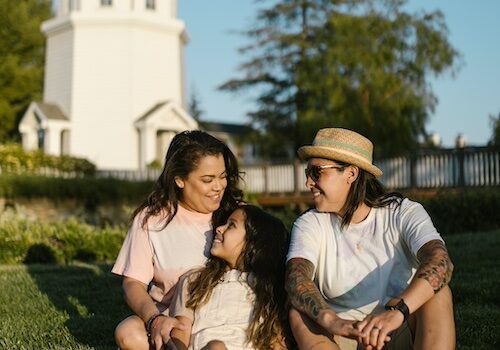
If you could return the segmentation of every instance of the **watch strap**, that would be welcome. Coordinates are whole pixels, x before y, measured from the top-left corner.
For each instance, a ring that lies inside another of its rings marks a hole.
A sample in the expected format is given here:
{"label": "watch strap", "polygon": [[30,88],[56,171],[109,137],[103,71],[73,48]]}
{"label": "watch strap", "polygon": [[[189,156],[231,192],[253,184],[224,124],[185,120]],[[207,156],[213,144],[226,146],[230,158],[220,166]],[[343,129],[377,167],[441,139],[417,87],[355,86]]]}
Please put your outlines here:
{"label": "watch strap", "polygon": [[405,322],[408,318],[410,314],[408,306],[406,304],[403,299],[399,299],[401,300],[396,304],[391,306],[387,305],[385,307],[386,310],[395,310],[399,311],[403,314],[404,318],[403,322]]}

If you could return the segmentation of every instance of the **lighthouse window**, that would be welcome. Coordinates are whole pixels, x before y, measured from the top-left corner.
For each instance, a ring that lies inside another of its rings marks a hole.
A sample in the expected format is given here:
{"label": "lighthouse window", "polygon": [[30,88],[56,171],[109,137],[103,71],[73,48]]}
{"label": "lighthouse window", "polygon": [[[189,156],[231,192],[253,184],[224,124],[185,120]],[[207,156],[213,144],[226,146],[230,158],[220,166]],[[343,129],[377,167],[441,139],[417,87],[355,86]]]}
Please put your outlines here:
{"label": "lighthouse window", "polygon": [[101,6],[112,6],[112,0],[101,0]]}
{"label": "lighthouse window", "polygon": [[155,10],[156,1],[154,0],[146,0],[146,8],[151,10]]}

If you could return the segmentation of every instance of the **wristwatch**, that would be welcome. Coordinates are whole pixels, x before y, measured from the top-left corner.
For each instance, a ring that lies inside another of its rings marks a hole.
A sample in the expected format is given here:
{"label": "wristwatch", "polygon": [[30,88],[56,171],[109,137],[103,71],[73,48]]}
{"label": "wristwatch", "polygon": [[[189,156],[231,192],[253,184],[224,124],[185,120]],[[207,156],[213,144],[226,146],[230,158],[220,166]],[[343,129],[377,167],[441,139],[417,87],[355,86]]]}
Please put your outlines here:
{"label": "wristwatch", "polygon": [[405,322],[408,318],[410,313],[409,310],[408,306],[406,304],[403,299],[399,299],[401,300],[396,304],[391,306],[387,305],[385,305],[385,310],[397,310],[401,312],[403,314],[404,318],[403,322]]}

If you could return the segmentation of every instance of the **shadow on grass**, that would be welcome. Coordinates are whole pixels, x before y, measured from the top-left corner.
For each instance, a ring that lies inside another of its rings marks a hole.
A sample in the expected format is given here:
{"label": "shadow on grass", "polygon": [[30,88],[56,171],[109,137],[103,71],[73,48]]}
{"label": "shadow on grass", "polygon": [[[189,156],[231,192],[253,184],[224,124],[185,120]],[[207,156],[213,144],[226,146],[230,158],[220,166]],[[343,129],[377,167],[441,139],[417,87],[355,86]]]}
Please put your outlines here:
{"label": "shadow on grass", "polygon": [[121,286],[121,278],[110,274],[111,265],[100,265],[80,264],[68,266],[27,265],[27,269],[41,292],[45,293],[57,309],[68,314],[69,318],[65,324],[68,329],[78,342],[100,350],[109,349],[116,349],[114,338],[114,330],[117,324],[130,313],[128,308],[124,301]]}

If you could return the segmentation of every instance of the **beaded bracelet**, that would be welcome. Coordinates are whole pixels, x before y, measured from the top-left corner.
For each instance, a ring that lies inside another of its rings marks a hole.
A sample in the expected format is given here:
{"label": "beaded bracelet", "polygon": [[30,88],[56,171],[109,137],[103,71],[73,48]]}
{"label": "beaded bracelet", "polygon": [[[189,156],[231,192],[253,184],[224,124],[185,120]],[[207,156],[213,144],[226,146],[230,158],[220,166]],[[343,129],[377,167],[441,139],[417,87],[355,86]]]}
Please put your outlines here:
{"label": "beaded bracelet", "polygon": [[154,322],[155,322],[157,318],[161,316],[166,316],[160,313],[158,314],[156,314],[150,317],[146,323],[145,326],[147,333],[148,338],[152,337],[151,336],[151,331],[153,327],[152,327]]}

